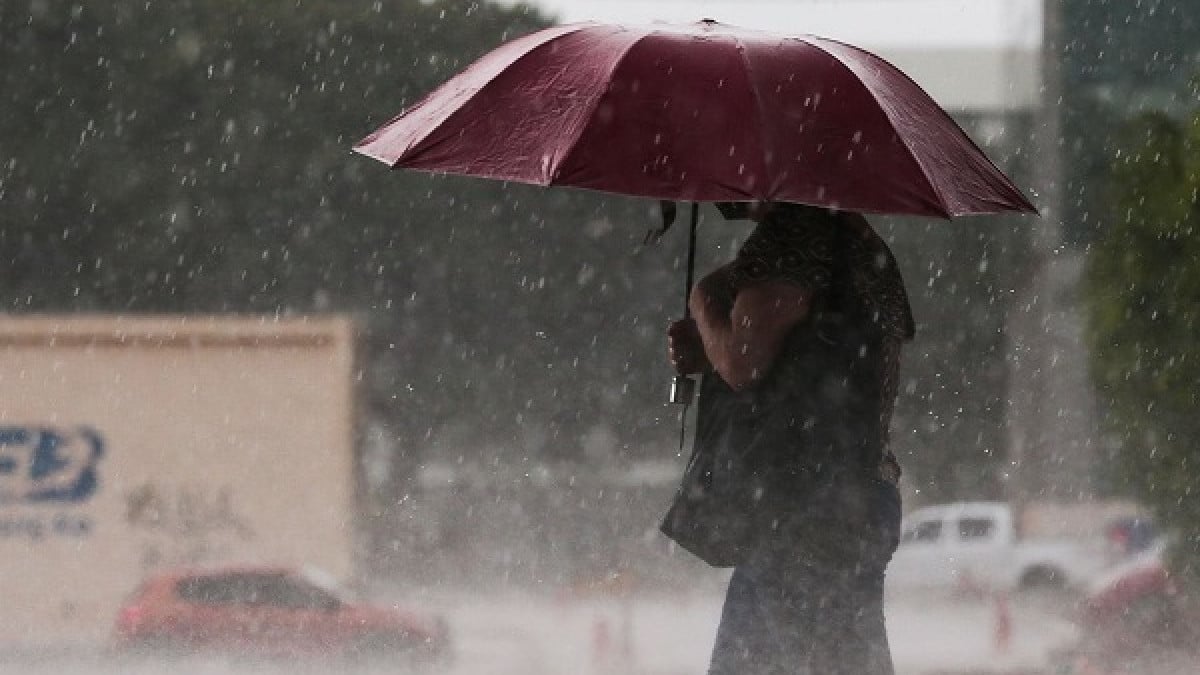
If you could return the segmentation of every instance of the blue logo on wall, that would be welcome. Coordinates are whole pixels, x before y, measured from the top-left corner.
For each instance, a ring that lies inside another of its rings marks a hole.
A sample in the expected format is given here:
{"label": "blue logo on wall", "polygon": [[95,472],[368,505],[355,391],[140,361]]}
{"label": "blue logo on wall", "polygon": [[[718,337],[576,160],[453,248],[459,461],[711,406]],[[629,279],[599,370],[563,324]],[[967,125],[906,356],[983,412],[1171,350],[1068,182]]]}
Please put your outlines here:
{"label": "blue logo on wall", "polygon": [[90,498],[96,490],[98,481],[97,466],[104,452],[103,441],[98,433],[88,427],[61,428],[15,426],[0,426],[0,503],[24,502],[29,503],[77,503]]}

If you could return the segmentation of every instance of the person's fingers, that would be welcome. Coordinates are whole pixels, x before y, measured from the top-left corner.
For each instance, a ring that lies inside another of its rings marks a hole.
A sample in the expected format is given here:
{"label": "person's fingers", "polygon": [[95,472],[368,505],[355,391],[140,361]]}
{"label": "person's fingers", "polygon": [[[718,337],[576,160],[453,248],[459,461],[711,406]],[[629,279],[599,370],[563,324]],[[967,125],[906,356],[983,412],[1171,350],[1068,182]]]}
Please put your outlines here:
{"label": "person's fingers", "polygon": [[667,353],[669,361],[678,374],[685,375],[699,372],[703,351],[699,330],[694,319],[689,317],[671,322],[667,328]]}

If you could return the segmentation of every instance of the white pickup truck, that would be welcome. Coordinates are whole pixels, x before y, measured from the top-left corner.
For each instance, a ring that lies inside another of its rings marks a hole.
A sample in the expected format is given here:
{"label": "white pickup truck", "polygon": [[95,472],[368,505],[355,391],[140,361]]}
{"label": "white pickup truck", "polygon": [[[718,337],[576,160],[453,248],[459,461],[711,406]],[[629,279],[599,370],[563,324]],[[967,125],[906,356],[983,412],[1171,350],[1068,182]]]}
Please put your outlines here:
{"label": "white pickup truck", "polygon": [[901,542],[887,570],[887,587],[889,591],[944,589],[973,591],[982,590],[1014,590],[1041,587],[1081,587],[1111,564],[1113,558],[1102,537],[1086,538],[1049,537],[1031,538],[1019,536],[1013,510],[1008,503],[979,501],[953,503],[919,508],[905,517]]}

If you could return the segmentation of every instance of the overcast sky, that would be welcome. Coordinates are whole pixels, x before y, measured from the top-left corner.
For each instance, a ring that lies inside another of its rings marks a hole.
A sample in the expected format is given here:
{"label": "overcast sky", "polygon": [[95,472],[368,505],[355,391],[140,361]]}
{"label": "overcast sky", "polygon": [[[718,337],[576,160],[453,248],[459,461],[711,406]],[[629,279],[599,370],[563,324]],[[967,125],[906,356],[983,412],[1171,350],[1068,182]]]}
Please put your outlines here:
{"label": "overcast sky", "polygon": [[794,34],[815,34],[869,47],[1035,47],[1040,43],[1041,20],[1041,0],[524,0],[567,23],[592,19],[608,22],[639,24],[657,21],[688,22],[711,18],[728,24]]}

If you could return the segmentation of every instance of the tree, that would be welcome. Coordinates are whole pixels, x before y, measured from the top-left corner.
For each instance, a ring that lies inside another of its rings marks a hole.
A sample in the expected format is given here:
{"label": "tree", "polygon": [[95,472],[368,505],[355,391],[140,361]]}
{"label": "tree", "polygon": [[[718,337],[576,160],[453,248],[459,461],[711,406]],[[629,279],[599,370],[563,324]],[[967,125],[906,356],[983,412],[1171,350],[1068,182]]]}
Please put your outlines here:
{"label": "tree", "polygon": [[1200,326],[1200,227],[1200,110],[1182,122],[1163,113],[1144,113],[1130,120],[1122,128],[1106,186],[1111,199],[1109,228],[1090,251],[1085,281],[1093,376],[1108,414],[1109,429],[1120,443],[1111,478],[1115,489],[1132,494],[1153,508],[1160,520],[1178,533],[1178,560],[1190,574],[1200,576],[1200,568],[1192,567],[1200,550],[1200,503],[1196,472],[1200,465],[1200,341],[1197,330]]}
{"label": "tree", "polygon": [[1172,0],[1141,0],[1137,2],[1111,2],[1107,0],[1054,0],[1062,5],[1062,25],[1068,27],[1061,54],[1062,64],[1063,205],[1064,243],[1081,248],[1103,234],[1112,215],[1103,190],[1121,122],[1134,111],[1148,107],[1180,112],[1190,105],[1186,84],[1194,57],[1194,36],[1200,28],[1200,5]]}
{"label": "tree", "polygon": [[[362,330],[363,410],[387,426],[398,481],[437,451],[447,462],[495,460],[488,453],[508,453],[520,461],[579,454],[580,440],[602,421],[613,431],[617,452],[650,453],[670,431],[645,412],[661,402],[663,303],[676,282],[666,248],[634,255],[654,212],[637,200],[398,172],[350,152],[352,143],[500,42],[549,24],[531,9],[462,0],[300,0],[280,4],[243,0],[116,0],[100,3],[41,0],[31,3],[0,3],[0,254],[6,265],[0,296],[7,312],[148,312],[290,314],[331,311],[355,315]],[[395,502],[410,486],[388,487],[386,502]]]}

